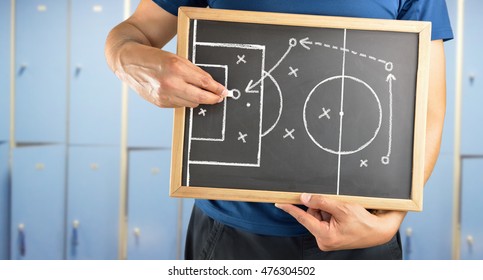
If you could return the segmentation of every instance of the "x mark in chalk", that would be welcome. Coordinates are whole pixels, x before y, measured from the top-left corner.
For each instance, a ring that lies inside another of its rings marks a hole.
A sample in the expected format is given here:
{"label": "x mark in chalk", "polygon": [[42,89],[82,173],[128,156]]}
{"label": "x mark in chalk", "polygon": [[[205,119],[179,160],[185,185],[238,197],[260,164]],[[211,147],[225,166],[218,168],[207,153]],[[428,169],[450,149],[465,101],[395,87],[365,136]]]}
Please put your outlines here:
{"label": "x mark in chalk", "polygon": [[295,75],[293,76],[298,77],[297,73],[299,69],[297,68],[293,69],[290,65],[289,69],[290,67],[290,73],[287,75],[291,76],[289,75]]}
{"label": "x mark in chalk", "polygon": [[238,60],[236,64],[239,64],[241,62],[246,63],[245,56],[246,55],[239,56],[241,55],[237,55]]}
{"label": "x mark in chalk", "polygon": [[244,142],[242,143],[246,143],[245,137],[247,137],[247,134],[242,134],[242,132],[239,132],[239,135],[238,140],[240,140]]}
{"label": "x mark in chalk", "polygon": [[284,138],[291,137],[289,138],[295,139],[295,137],[293,135],[293,131],[294,133],[295,129],[290,130],[290,132],[286,127],[285,130],[286,134],[282,137]]}
{"label": "x mark in chalk", "polygon": [[324,113],[320,115],[319,118],[320,119],[323,117],[327,117],[329,120],[330,118],[329,112],[331,111],[331,109],[327,109],[327,110],[324,108],[322,108],[323,112]]}
{"label": "x mark in chalk", "polygon": [[199,115],[205,116],[207,111],[206,109],[200,108],[200,110],[198,114]]}

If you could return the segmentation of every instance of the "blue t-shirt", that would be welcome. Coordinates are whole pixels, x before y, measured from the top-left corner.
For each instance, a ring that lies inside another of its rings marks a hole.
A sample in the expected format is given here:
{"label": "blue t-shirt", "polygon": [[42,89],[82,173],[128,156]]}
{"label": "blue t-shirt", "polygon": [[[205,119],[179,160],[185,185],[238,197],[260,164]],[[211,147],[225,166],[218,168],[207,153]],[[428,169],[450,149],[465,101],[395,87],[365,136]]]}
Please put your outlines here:
{"label": "blue t-shirt", "polygon": [[[388,19],[432,21],[432,39],[437,40],[441,39],[446,41],[453,38],[452,30],[449,19],[445,0],[317,0],[153,0],[158,5],[176,16],[180,6],[210,7],[212,8],[278,12],[338,16]],[[212,218],[224,224],[258,234],[281,236],[293,236],[307,234],[307,230],[289,215],[268,203],[256,203],[225,201],[196,200],[196,205],[206,214]]]}

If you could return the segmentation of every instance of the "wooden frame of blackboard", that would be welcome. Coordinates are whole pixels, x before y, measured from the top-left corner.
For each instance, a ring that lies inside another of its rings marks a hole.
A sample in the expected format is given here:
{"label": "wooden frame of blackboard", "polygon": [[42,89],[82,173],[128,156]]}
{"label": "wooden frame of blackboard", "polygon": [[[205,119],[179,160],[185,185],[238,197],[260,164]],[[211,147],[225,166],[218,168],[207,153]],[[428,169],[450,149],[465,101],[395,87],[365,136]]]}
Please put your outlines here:
{"label": "wooden frame of blackboard", "polygon": [[[404,32],[418,34],[418,56],[417,79],[415,97],[415,107],[412,164],[412,183],[409,199],[323,194],[340,200],[357,203],[367,208],[377,209],[413,211],[421,211],[424,185],[424,166],[427,102],[431,32],[431,23],[427,22],[338,17],[241,11],[200,8],[180,7],[178,18],[178,43],[177,52],[180,57],[188,58],[190,26],[190,20],[210,20],[222,22],[232,22],[311,27],[380,31]],[[286,203],[300,203],[300,192],[285,192],[266,190],[224,188],[219,188],[188,186],[182,185],[183,159],[183,153],[185,137],[185,108],[175,108],[174,119],[171,171],[170,196],[175,197],[257,202]]]}

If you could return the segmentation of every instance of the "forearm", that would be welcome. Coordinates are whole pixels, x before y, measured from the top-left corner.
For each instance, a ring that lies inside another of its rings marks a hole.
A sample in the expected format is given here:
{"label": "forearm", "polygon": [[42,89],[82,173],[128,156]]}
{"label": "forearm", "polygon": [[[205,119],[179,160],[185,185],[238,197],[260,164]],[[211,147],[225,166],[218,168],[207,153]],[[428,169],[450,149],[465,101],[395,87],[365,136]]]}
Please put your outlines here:
{"label": "forearm", "polygon": [[121,56],[122,52],[128,50],[130,46],[136,48],[136,44],[138,48],[142,45],[147,46],[151,46],[151,44],[147,37],[134,25],[128,21],[124,21],[112,29],[108,36],[106,40],[105,49],[105,54],[107,62],[112,71],[116,72],[122,68],[121,57],[124,57],[124,59],[128,59],[131,56],[127,55]]}
{"label": "forearm", "polygon": [[445,60],[443,44],[442,40],[432,41],[429,90],[428,99],[427,125],[426,132],[425,155],[425,170],[424,174],[425,182],[429,179],[433,170],[439,155],[441,143],[446,107],[446,99]]}
{"label": "forearm", "polygon": [[142,0],[133,15],[113,28],[106,39],[105,50],[106,59],[110,68],[115,72],[121,70],[123,65],[128,65],[132,63],[140,62],[141,56],[146,56],[146,52],[153,53],[150,49],[160,49],[175,36],[177,29],[177,17],[167,12],[159,7],[151,0]]}

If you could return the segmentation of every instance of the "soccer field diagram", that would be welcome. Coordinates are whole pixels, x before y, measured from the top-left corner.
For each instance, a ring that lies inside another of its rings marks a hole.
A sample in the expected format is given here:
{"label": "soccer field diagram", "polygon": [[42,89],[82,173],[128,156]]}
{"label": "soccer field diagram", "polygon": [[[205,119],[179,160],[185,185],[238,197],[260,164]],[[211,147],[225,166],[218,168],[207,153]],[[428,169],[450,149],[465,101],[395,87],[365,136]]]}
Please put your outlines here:
{"label": "soccer field diagram", "polygon": [[[401,60],[410,59],[393,51],[392,45],[385,46],[378,33],[343,29],[314,29],[301,33],[289,28],[283,32],[273,32],[273,26],[265,35],[259,30],[248,30],[228,37],[205,33],[194,19],[190,41],[190,60],[210,74],[234,94],[217,105],[202,105],[186,110],[186,130],[184,183],[188,186],[202,186],[208,184],[202,179],[196,179],[211,174],[224,182],[242,172],[244,178],[238,182],[234,179],[231,187],[262,189],[266,181],[262,178],[270,177],[278,190],[287,191],[302,187],[303,191],[336,194],[346,194],[344,187],[350,185],[358,185],[357,195],[364,195],[373,191],[373,185],[388,184],[389,175],[380,174],[397,169],[411,169],[412,127],[402,123],[399,119],[414,118],[414,111],[398,109],[398,101],[404,104],[403,108],[412,107],[415,98],[404,99],[398,96],[405,87],[397,87],[400,73],[407,71],[401,64]],[[416,77],[404,79],[408,91],[414,90]],[[410,184],[410,174],[402,174],[400,184]],[[379,194],[384,197],[395,191],[389,188]]]}

